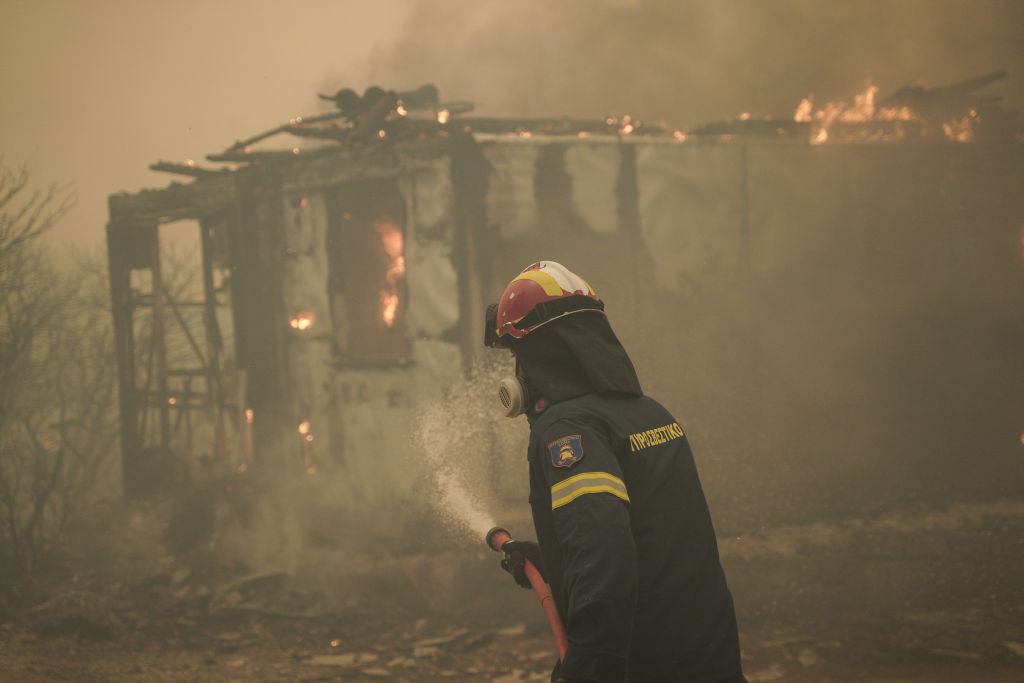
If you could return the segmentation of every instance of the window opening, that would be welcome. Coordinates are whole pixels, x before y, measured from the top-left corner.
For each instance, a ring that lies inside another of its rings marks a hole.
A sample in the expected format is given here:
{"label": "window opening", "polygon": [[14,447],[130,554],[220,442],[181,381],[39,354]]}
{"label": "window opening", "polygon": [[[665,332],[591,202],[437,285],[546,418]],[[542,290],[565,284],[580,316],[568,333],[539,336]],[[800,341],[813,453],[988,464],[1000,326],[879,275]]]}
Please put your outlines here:
{"label": "window opening", "polygon": [[329,287],[333,335],[336,350],[342,358],[354,360],[401,359],[407,357],[408,347],[405,326],[406,293],[404,247],[405,207],[394,178],[348,183],[327,192],[328,219]]}

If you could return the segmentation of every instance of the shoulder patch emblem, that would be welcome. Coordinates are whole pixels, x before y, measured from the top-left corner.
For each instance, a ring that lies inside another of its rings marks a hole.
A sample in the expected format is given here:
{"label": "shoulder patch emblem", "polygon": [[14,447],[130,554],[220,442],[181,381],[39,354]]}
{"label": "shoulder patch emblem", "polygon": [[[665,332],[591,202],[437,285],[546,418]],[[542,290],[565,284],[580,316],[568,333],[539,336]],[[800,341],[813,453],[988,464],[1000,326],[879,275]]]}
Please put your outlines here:
{"label": "shoulder patch emblem", "polygon": [[557,468],[570,468],[583,458],[582,436],[578,434],[563,437],[549,443],[548,448],[551,458],[553,466]]}

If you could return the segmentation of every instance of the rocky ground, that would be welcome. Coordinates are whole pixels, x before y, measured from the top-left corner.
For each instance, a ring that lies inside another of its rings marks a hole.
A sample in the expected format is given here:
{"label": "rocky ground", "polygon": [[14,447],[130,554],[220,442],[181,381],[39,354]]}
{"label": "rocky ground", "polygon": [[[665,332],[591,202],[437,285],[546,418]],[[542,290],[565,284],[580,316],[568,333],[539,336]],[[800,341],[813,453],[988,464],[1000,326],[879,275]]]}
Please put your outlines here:
{"label": "rocky ground", "polygon": [[[333,593],[322,588],[330,563],[322,562],[319,571],[245,574],[242,569],[159,557],[142,567],[126,562],[86,570],[81,556],[46,579],[33,606],[7,610],[0,625],[0,680],[21,682],[66,681],[546,681],[554,659],[553,641],[533,594],[514,587],[486,549],[348,559],[363,571],[337,580],[347,588]],[[1000,502],[874,519],[806,525],[720,539],[723,558],[737,604],[745,670],[749,681],[1004,682],[1024,680],[1024,502]]]}

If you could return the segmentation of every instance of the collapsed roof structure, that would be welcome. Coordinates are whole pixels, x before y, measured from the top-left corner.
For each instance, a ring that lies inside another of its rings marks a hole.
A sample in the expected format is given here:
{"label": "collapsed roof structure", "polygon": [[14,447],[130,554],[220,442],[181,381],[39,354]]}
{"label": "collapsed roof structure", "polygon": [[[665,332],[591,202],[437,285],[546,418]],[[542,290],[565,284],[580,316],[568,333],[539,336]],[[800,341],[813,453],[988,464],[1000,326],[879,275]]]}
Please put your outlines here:
{"label": "collapsed roof structure", "polygon": [[[412,499],[421,474],[405,457],[418,404],[442,400],[481,355],[483,308],[518,270],[538,258],[559,259],[586,276],[603,300],[648,389],[703,424],[727,482],[717,488],[742,508],[755,509],[788,485],[813,486],[822,449],[855,413],[873,427],[827,448],[830,459],[847,463],[835,477],[875,470],[889,457],[874,447],[891,435],[878,406],[906,411],[904,424],[942,421],[952,406],[905,406],[893,390],[925,376],[975,333],[958,329],[945,315],[983,302],[991,318],[1003,321],[1020,301],[1018,235],[1024,213],[1022,133],[1014,115],[974,91],[1004,76],[1000,72],[938,90],[907,88],[877,102],[871,89],[851,105],[802,103],[792,120],[739,118],[683,131],[622,116],[591,120],[474,117],[469,102],[443,102],[433,85],[406,92],[375,88],[324,95],[338,110],[288,122],[207,156],[212,165],[159,161],[150,168],[189,178],[162,188],[110,196],[108,242],[119,374],[124,486],[128,497],[143,497],[160,485],[160,458],[208,458],[264,475],[327,476],[344,482],[352,501],[371,506]],[[197,287],[174,289],[161,264],[165,232],[179,225],[199,226],[200,261]],[[751,454],[788,449],[787,479],[760,485]],[[1018,408],[1022,401],[989,376],[975,391]],[[935,355],[922,360],[919,345],[936,325],[953,325]],[[955,436],[967,440],[979,429],[1014,429],[993,413]],[[911,463],[935,449],[897,443]],[[494,462],[495,488],[515,466]],[[785,415],[814,415],[797,430]],[[882,342],[880,330],[904,329]],[[835,392],[852,381],[857,391]]]}

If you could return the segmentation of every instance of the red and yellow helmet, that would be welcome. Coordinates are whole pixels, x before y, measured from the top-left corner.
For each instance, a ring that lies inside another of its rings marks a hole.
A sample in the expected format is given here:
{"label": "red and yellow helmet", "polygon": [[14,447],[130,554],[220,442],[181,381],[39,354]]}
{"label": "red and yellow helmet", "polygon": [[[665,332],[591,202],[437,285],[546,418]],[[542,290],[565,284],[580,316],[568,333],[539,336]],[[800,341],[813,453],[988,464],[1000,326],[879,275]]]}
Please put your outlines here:
{"label": "red and yellow helmet", "polygon": [[485,342],[488,346],[504,346],[503,340],[509,337],[519,339],[541,326],[558,318],[582,311],[604,311],[604,305],[586,281],[556,261],[540,261],[530,265],[508,284],[497,304],[488,310],[487,331]]}

